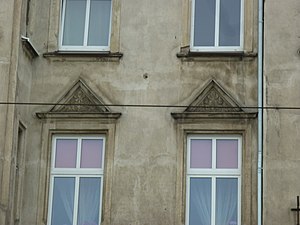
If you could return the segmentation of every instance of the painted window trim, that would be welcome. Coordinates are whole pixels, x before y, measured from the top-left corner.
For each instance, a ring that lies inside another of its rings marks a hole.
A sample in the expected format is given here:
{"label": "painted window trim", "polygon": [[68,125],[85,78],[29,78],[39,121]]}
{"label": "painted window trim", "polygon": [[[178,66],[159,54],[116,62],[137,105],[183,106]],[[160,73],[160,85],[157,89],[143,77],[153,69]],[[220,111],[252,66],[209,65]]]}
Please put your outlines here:
{"label": "painted window trim", "polygon": [[89,19],[86,18],[89,18],[90,6],[90,1],[92,0],[85,0],[87,1],[86,6],[86,10],[85,17],[86,15],[84,30],[84,44],[81,46],[73,46],[67,45],[67,46],[62,44],[63,38],[64,26],[65,14],[65,10],[66,0],[61,0],[60,5],[61,10],[60,14],[59,35],[59,50],[62,51],[68,51],[73,52],[71,51],[77,52],[75,51],[82,52],[80,51],[97,52],[106,52],[110,51],[110,47],[112,28],[112,24],[113,4],[113,0],[111,0],[110,17],[110,22],[108,36],[108,45],[106,46],[89,46],[87,45],[88,33]]}
{"label": "painted window trim", "polygon": [[[48,211],[47,224],[51,225],[52,213],[53,196],[54,188],[54,179],[57,177],[67,177],[75,179],[74,196],[74,204],[73,213],[74,211],[73,220],[73,225],[77,225],[77,217],[78,207],[79,199],[78,201],[79,193],[79,186],[80,178],[93,177],[97,178],[101,178],[100,189],[99,212],[99,222],[101,222],[102,216],[103,197],[103,193],[104,181],[103,183],[104,175],[104,166],[105,168],[104,161],[105,157],[106,135],[53,135],[52,139],[51,158],[50,182],[49,189],[49,196]],[[88,169],[77,167],[81,165],[80,164],[80,158],[81,156],[80,152],[82,140],[83,139],[103,140],[102,157],[102,168]],[[77,140],[76,168],[54,168],[55,163],[56,143],[56,139],[72,139]]]}
{"label": "painted window trim", "polygon": [[[242,176],[241,178],[242,173],[241,169],[242,167],[241,163],[242,159],[242,137],[239,135],[204,135],[198,134],[200,135],[188,135],[186,144],[187,148],[186,161],[186,196],[185,225],[189,225],[189,217],[190,195],[190,182],[191,178],[212,178],[212,187],[211,191],[212,195],[211,208],[212,212],[211,213],[211,225],[215,225],[215,214],[216,208],[215,210],[216,190],[216,182],[217,178],[238,178],[238,204],[237,208],[238,212],[238,224],[236,225],[241,225],[241,196]],[[210,139],[213,141],[212,148],[212,167],[216,167],[216,147],[215,143],[217,139],[238,139],[238,169],[218,169],[214,168],[210,169],[190,169],[190,147],[191,139],[196,139],[201,140],[205,139]]]}
{"label": "painted window trim", "polygon": [[240,19],[241,17],[240,26],[240,45],[238,46],[218,46],[219,32],[219,15],[220,11],[219,3],[220,5],[220,0],[216,0],[216,6],[215,33],[215,46],[194,46],[194,26],[195,6],[195,0],[191,0],[191,15],[190,21],[191,19],[190,40],[190,51],[195,52],[241,52],[243,51],[244,39],[244,0],[240,0],[241,2],[241,8],[240,10],[241,14]]}

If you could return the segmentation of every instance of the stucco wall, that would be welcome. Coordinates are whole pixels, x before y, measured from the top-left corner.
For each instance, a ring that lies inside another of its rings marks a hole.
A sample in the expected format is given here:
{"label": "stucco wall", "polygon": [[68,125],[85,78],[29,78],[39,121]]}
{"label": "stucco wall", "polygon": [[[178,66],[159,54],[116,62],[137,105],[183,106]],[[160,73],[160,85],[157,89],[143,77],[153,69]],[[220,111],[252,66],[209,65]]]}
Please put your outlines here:
{"label": "stucco wall", "polygon": [[[48,57],[41,56],[31,60],[21,51],[19,63],[19,101],[56,103],[80,77],[105,103],[122,105],[135,104],[171,105],[175,107],[111,107],[112,111],[121,112],[122,116],[115,125],[113,153],[109,159],[111,163],[110,184],[104,195],[110,194],[109,218],[104,218],[104,224],[125,225],[181,224],[185,222],[177,216],[178,204],[186,204],[178,198],[178,174],[184,174],[184,169],[178,168],[179,152],[178,144],[183,142],[185,137],[178,135],[178,126],[169,113],[181,112],[184,108],[176,108],[175,105],[189,105],[197,96],[202,87],[213,78],[239,103],[246,106],[256,106],[256,84],[257,64],[256,57],[217,56],[195,57],[184,59],[177,58],[176,54],[186,42],[185,30],[189,19],[183,9],[186,5],[186,1],[172,0],[165,4],[158,0],[139,1],[135,0],[129,0],[118,3],[115,18],[118,29],[113,46],[115,50],[124,54],[120,60],[113,60],[109,58],[60,56]],[[24,108],[19,107],[17,112],[26,125],[26,165],[21,216],[23,224],[42,224],[46,223],[49,176],[49,159],[46,154],[50,149],[49,133],[54,132],[77,132],[81,130],[105,129],[100,124],[83,121],[68,120],[57,122],[39,120],[34,113],[49,110],[52,106],[32,106]],[[251,159],[251,163],[247,163],[246,172],[247,182],[243,184],[248,196],[246,205],[248,212],[241,212],[244,224],[255,224],[255,170],[256,136],[255,121],[250,123],[243,121],[235,122],[215,121],[198,122],[193,130],[211,133],[217,132],[241,133],[248,129],[247,140],[251,140],[244,150]],[[58,19],[51,16],[59,14],[59,4],[58,0],[32,1],[28,34],[38,51],[43,54],[57,49]],[[247,15],[247,24],[252,30],[247,32],[247,49],[256,53],[256,20],[255,1],[249,1],[253,8]]]}
{"label": "stucco wall", "polygon": [[[296,214],[289,209],[296,207],[296,196],[299,195],[299,182],[298,178],[300,166],[299,142],[300,120],[300,112],[297,108],[296,110],[269,110],[265,111],[264,176],[264,224],[270,224],[274,225],[285,224],[296,224]],[[300,57],[297,51],[300,47],[299,42],[300,32],[299,28],[300,24],[300,1],[294,0],[284,2],[276,0],[274,1],[265,1],[265,55],[264,59],[265,75],[265,102],[266,106],[277,106],[300,107],[300,94],[299,89],[300,79],[299,75],[300,69],[299,61]]]}

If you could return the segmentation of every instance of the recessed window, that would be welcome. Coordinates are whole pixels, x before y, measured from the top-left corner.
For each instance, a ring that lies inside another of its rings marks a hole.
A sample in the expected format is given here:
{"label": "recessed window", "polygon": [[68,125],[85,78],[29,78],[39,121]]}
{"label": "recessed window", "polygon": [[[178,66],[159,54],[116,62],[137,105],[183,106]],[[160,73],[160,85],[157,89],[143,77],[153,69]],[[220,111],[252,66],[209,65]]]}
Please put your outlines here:
{"label": "recessed window", "polygon": [[216,136],[212,137],[204,136],[189,136],[187,144],[187,184],[186,225],[216,225],[220,224],[229,225],[241,225],[240,204],[241,168],[241,138],[234,136]]}
{"label": "recessed window", "polygon": [[62,0],[61,26],[60,45],[60,50],[81,51],[109,51],[110,36],[111,28],[111,22],[112,0]]}
{"label": "recessed window", "polygon": [[243,0],[192,0],[191,37],[191,51],[242,51],[243,45]]}
{"label": "recessed window", "polygon": [[50,194],[48,221],[48,225],[56,225],[60,224],[65,225],[71,225],[100,224],[101,218],[103,179],[104,154],[105,138],[101,136],[84,136],[76,137],[68,136],[54,136],[53,141],[51,171]]}

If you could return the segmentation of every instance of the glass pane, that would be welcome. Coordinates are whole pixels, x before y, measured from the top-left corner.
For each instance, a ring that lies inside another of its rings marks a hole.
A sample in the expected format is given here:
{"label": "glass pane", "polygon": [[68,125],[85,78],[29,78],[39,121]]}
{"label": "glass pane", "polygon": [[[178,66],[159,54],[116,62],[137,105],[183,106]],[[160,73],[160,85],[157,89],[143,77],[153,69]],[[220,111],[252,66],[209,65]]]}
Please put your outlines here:
{"label": "glass pane", "polygon": [[100,198],[101,178],[80,178],[79,198],[78,219],[77,225],[98,225],[99,223],[99,218],[100,204],[101,200]]}
{"label": "glass pane", "polygon": [[84,139],[86,140],[82,140],[82,144],[81,161],[81,168],[100,168],[102,167],[102,163],[103,145],[103,140],[94,140]]}
{"label": "glass pane", "polygon": [[240,33],[241,11],[241,0],[220,0],[220,16],[219,45],[222,46],[240,46]]}
{"label": "glass pane", "polygon": [[88,40],[88,45],[91,46],[108,46],[109,34],[110,23],[111,5],[111,0],[91,0],[90,15],[89,27]]}
{"label": "glass pane", "polygon": [[194,46],[214,46],[215,44],[215,10],[216,4],[215,0],[195,0],[195,5],[194,26]]}
{"label": "glass pane", "polygon": [[56,148],[55,167],[58,168],[75,168],[76,166],[77,146],[77,140],[71,139],[57,139],[56,144]]}
{"label": "glass pane", "polygon": [[189,225],[210,225],[211,223],[211,178],[191,178],[190,181],[190,196],[189,221]]}
{"label": "glass pane", "polygon": [[190,159],[190,168],[211,168],[212,166],[212,141],[210,140],[199,140],[193,139],[191,140]]}
{"label": "glass pane", "polygon": [[217,168],[238,168],[238,140],[230,139],[232,140],[227,139],[229,140],[217,140]]}
{"label": "glass pane", "polygon": [[236,178],[217,178],[216,185],[216,225],[237,225],[238,223],[238,179]]}
{"label": "glass pane", "polygon": [[59,177],[55,177],[54,180],[52,207],[51,225],[72,225],[73,223],[74,198],[75,182],[75,178]]}
{"label": "glass pane", "polygon": [[66,2],[65,15],[64,27],[63,36],[63,40],[62,44],[64,45],[77,46],[81,46],[83,45],[84,37],[85,19],[86,13],[86,0],[65,0]]}

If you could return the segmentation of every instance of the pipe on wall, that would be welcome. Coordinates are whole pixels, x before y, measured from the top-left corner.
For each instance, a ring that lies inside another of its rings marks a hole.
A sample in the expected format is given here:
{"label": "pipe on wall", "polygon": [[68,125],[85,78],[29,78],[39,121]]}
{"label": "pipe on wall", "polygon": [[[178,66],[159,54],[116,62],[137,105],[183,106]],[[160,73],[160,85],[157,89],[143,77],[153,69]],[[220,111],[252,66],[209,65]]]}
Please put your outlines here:
{"label": "pipe on wall", "polygon": [[264,13],[263,4],[263,0],[258,0],[258,153],[257,158],[258,156],[257,169],[257,224],[262,225],[263,221],[263,166],[263,68],[263,43],[264,39],[263,32],[263,19]]}

